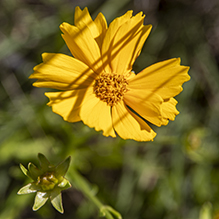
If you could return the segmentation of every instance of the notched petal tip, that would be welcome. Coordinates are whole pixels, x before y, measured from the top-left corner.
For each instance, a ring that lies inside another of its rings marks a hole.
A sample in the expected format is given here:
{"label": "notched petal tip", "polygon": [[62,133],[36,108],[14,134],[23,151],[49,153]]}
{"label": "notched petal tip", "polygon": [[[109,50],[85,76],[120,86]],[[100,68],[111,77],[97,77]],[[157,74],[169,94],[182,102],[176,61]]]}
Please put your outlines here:
{"label": "notched petal tip", "polygon": [[185,66],[181,64],[181,59],[180,57],[176,58],[175,59],[177,60],[176,65],[180,65],[178,66],[182,68],[182,70],[184,70],[187,75],[187,79],[190,80],[191,77],[190,76],[188,73],[188,72],[190,69],[190,67],[189,66]]}
{"label": "notched petal tip", "polygon": [[[176,60],[175,64],[177,65],[178,63],[180,66],[181,60],[181,58],[179,57],[175,58],[172,58],[172,60]],[[171,59],[170,58],[170,60],[171,60]]]}
{"label": "notched petal tip", "polygon": [[162,119],[163,124],[161,125],[167,125],[169,122],[169,120],[174,121],[176,116],[180,113],[179,112],[176,108],[177,103],[179,103],[173,98],[168,99],[170,100],[163,101],[165,102],[161,105]]}
{"label": "notched petal tip", "polygon": [[131,17],[133,14],[133,10],[131,10],[127,11],[124,15],[127,15]]}
{"label": "notched petal tip", "polygon": [[79,6],[76,6],[75,9],[75,14],[78,13],[82,13],[84,10],[87,14],[88,12],[89,14],[88,7],[84,7],[83,11]]}
{"label": "notched petal tip", "polygon": [[153,29],[153,25],[149,24],[148,25],[144,25],[144,28],[147,28],[147,30],[150,34],[152,27]]}
{"label": "notched petal tip", "polygon": [[78,6],[75,7],[75,12],[80,11],[81,12],[82,11],[80,7]]}
{"label": "notched petal tip", "polygon": [[74,18],[74,25],[78,27],[80,27],[80,22],[85,23],[83,24],[87,24],[93,21],[91,17],[87,7],[86,7],[82,10],[81,11],[80,7],[76,7],[75,9]]}
{"label": "notched petal tip", "polygon": [[191,78],[191,77],[188,73],[188,72],[190,69],[190,67],[188,66],[184,66],[186,71],[187,71],[187,80],[188,82]]}
{"label": "notched petal tip", "polygon": [[145,13],[144,15],[142,11],[141,11],[138,13],[134,16],[133,15],[133,19],[135,16],[136,19],[143,20],[145,17]]}
{"label": "notched petal tip", "polygon": [[68,24],[70,23],[64,22],[62,24],[61,23],[59,27],[60,29],[63,33],[62,36],[66,30],[66,28],[68,28],[73,25]]}

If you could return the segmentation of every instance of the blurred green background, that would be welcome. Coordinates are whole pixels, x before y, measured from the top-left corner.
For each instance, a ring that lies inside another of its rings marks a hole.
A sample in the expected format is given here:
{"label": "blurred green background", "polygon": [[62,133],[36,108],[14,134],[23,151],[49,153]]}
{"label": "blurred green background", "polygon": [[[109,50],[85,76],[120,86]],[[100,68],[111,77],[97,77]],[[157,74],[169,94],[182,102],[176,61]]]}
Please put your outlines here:
{"label": "blurred green background", "polygon": [[[56,164],[68,156],[72,156],[71,166],[77,168],[93,185],[98,187],[97,197],[103,202],[110,205],[120,212],[125,219],[202,219],[219,218],[219,170],[219,69],[219,0],[105,0],[0,0],[0,162],[0,219],[52,219],[67,218],[87,219],[98,218],[98,213],[93,205],[78,191],[74,187],[63,192],[64,216],[55,211],[49,202],[35,213],[31,210],[35,194],[20,196],[16,194],[21,187],[30,182],[23,174],[19,168],[19,162],[27,167],[28,162],[32,162],[38,166],[37,153],[41,152],[52,162]],[[177,107],[180,112],[175,121],[166,126],[153,128],[158,134],[153,142],[139,143],[131,140],[125,141],[119,138],[107,138],[80,123],[71,124],[63,121],[61,117],[53,113],[50,107],[46,106],[48,100],[44,95],[45,89],[41,89],[32,87],[32,81],[28,79],[33,67],[41,62],[41,53],[46,52],[70,54],[61,36],[59,25],[64,21],[73,24],[73,16],[76,5],[83,8],[87,6],[93,18],[100,12],[105,15],[109,24],[113,19],[131,9],[136,13],[142,10],[146,15],[145,24],[152,24],[153,28],[140,56],[134,66],[134,71],[138,72],[153,63],[175,57],[181,57],[183,65],[190,66],[191,80],[183,85],[184,89],[182,93],[175,98],[179,101]]]}

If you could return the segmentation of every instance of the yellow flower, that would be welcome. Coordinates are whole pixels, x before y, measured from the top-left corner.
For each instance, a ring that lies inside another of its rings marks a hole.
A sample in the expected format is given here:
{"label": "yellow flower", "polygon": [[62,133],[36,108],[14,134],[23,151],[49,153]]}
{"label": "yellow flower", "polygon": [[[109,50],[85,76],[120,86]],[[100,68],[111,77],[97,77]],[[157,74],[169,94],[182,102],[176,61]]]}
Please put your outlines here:
{"label": "yellow flower", "polygon": [[64,22],[60,26],[61,31],[63,32],[62,36],[66,43],[73,57],[62,54],[45,53],[42,55],[43,59],[43,63],[34,67],[34,72],[29,78],[38,79],[33,85],[37,87],[53,88],[62,91],[58,92],[48,92],[44,94],[51,100],[48,104],[54,112],[62,116],[65,121],[72,122],[82,121],[90,127],[94,127],[96,131],[103,130],[103,135],[108,136],[116,137],[116,132],[121,138],[128,139],[133,139],[139,141],[152,141],[156,134],[147,123],[147,121],[157,126],[166,125],[169,120],[174,120],[176,115],[179,113],[176,108],[177,101],[173,97],[182,92],[182,84],[191,78],[187,74],[189,67],[180,66],[180,58],[175,58],[152,65],[146,68],[136,75],[132,70],[132,65],[140,53],[144,43],[149,34],[152,27],[151,25],[143,25],[144,17],[141,12],[132,17],[132,11],[129,11],[122,16],[115,19],[108,27],[105,18],[101,12],[93,21],[86,7],[83,11],[78,7],[75,8],[74,26]]}

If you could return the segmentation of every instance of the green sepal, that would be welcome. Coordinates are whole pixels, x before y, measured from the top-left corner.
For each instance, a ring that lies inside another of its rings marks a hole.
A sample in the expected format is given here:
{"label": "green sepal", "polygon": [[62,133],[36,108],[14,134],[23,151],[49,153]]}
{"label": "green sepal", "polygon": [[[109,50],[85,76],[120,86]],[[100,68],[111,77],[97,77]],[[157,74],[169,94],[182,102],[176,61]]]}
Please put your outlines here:
{"label": "green sepal", "polygon": [[30,163],[28,165],[28,169],[32,179],[35,181],[37,180],[38,176],[40,176],[42,173],[43,172],[39,170],[34,164]]}
{"label": "green sepal", "polygon": [[64,176],[66,173],[69,167],[71,159],[70,155],[69,157],[55,167],[55,170],[59,177],[60,176]]}
{"label": "green sepal", "polygon": [[37,186],[36,186],[31,183],[28,184],[20,189],[17,193],[18,194],[27,194],[37,192],[38,189]]}
{"label": "green sepal", "polygon": [[47,159],[43,154],[39,153],[38,155],[39,163],[43,172],[46,172],[50,169],[48,168],[52,166],[51,165],[49,161]]}
{"label": "green sepal", "polygon": [[67,179],[63,178],[62,182],[58,184],[58,187],[62,190],[63,190],[67,189],[71,187],[71,184]]}
{"label": "green sepal", "polygon": [[21,164],[20,163],[20,167],[23,173],[31,179],[32,179],[32,178],[28,170]]}
{"label": "green sepal", "polygon": [[57,189],[59,188],[56,189],[51,192],[50,198],[51,202],[51,203],[55,209],[61,213],[64,213],[64,211],[62,203],[61,189]]}
{"label": "green sepal", "polygon": [[36,211],[40,208],[45,204],[49,197],[47,193],[45,192],[40,192],[38,191],[35,198],[33,208],[31,208],[35,211]]}

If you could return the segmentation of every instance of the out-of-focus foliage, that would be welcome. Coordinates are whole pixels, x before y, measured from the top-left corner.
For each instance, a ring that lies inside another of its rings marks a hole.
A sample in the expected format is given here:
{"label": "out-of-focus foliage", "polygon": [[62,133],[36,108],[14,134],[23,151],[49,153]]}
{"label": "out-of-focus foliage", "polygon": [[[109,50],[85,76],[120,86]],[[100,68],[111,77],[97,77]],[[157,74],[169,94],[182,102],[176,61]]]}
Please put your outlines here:
{"label": "out-of-focus foliage", "polygon": [[[72,156],[72,162],[70,168],[77,168],[93,185],[97,189],[97,195],[103,202],[112,206],[122,214],[124,219],[170,219],[193,218],[208,219],[213,217],[218,218],[219,210],[219,79],[219,2],[215,0],[201,0],[197,1],[185,0],[81,0],[0,0],[0,9],[0,142],[0,218],[11,219],[50,219],[67,218],[89,219],[98,217],[95,207],[89,202],[74,187],[63,192],[64,216],[55,211],[48,203],[37,212],[31,210],[34,196],[28,195],[18,196],[17,191],[24,185],[30,182],[23,175],[19,168],[19,162],[27,166],[28,162],[37,163],[36,156],[39,152],[45,154],[52,163],[56,163],[68,156]],[[107,138],[80,123],[70,124],[64,121],[46,105],[47,99],[43,94],[45,90],[32,87],[32,81],[28,79],[33,67],[41,62],[41,52],[58,52],[70,54],[60,35],[59,25],[64,21],[73,23],[73,15],[74,9],[78,4],[83,9],[86,5],[94,18],[101,11],[109,21],[131,9],[136,13],[142,10],[146,15],[145,24],[153,24],[153,29],[143,49],[141,56],[137,60],[134,67],[135,73],[156,62],[175,57],[181,57],[183,65],[191,66],[190,74],[192,79],[184,85],[184,90],[176,99],[180,101],[177,107],[180,112],[175,121],[166,126],[154,130],[159,134],[153,142],[138,143],[138,142]]]}

